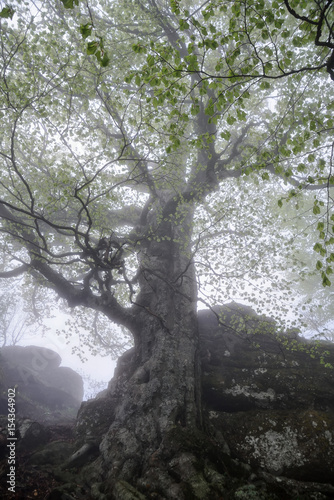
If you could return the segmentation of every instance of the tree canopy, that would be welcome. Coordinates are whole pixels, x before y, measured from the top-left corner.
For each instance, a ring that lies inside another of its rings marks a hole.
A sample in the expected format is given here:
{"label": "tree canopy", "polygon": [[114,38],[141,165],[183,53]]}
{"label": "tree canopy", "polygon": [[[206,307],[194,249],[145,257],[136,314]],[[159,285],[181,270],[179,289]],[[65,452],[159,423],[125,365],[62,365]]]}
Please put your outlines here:
{"label": "tree canopy", "polygon": [[[143,255],[148,241],[166,246],[177,238],[189,262],[195,262],[199,301],[210,305],[238,297],[265,309],[281,306],[283,315],[296,297],[296,284],[317,270],[325,287],[330,286],[334,259],[334,216],[332,204],[333,117],[333,9],[330,1],[211,1],[207,2],[101,1],[96,5],[64,0],[43,2],[13,2],[1,10],[1,112],[2,118],[0,194],[1,246],[8,258],[1,277],[11,277],[24,272],[66,300],[70,306],[88,307],[123,325],[129,326],[125,308],[136,303],[144,272],[152,272],[137,255]],[[170,225],[176,226],[179,235],[171,235]]]}

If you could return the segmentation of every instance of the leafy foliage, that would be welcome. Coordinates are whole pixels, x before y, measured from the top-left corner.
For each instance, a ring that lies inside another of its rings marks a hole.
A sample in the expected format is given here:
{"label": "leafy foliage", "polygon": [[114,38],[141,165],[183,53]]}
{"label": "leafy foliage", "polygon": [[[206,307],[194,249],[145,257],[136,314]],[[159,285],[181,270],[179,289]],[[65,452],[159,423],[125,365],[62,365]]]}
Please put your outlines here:
{"label": "leafy foliage", "polygon": [[[332,199],[333,107],[331,74],[332,40],[332,8],[324,2],[279,2],[266,0],[212,1],[201,3],[171,1],[170,7],[151,1],[100,2],[98,6],[62,0],[62,4],[47,1],[32,13],[20,2],[1,14],[1,115],[6,117],[6,131],[1,141],[0,206],[2,245],[12,245],[10,270],[23,263],[40,278],[40,283],[57,291],[70,305],[93,309],[128,327],[126,309],[135,303],[142,288],[148,281],[147,248],[158,256],[177,245],[196,266],[200,301],[207,304],[238,298],[285,317],[292,305],[299,306],[294,284],[300,276],[304,279],[316,270],[323,286],[330,287],[334,249],[334,215]],[[104,259],[98,245],[104,238],[111,243]],[[112,243],[119,257],[117,268],[111,256]],[[307,272],[300,257],[302,253],[309,255]],[[7,11],[16,14],[17,25]],[[310,227],[311,239],[303,234]]]}

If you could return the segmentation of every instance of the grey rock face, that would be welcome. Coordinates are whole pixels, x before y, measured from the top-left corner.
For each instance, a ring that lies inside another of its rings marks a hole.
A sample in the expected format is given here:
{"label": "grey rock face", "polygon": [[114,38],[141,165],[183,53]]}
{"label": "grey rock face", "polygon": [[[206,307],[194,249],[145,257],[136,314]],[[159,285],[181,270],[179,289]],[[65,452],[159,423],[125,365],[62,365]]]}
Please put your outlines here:
{"label": "grey rock face", "polygon": [[323,366],[320,361],[322,352],[327,351],[324,355],[325,362],[334,365],[334,345],[317,346],[291,332],[287,335],[278,334],[274,321],[258,315],[249,308],[233,303],[211,311],[199,311],[203,380],[203,396],[209,420],[216,432],[223,435],[233,457],[259,470],[276,475],[307,481],[333,482],[334,470],[334,370]]}
{"label": "grey rock face", "polygon": [[58,353],[50,349],[36,346],[6,346],[1,349],[1,353],[4,359],[13,364],[22,368],[20,374],[23,381],[25,376],[25,369],[29,372],[37,372],[59,367],[61,363],[61,358]]}
{"label": "grey rock face", "polygon": [[83,397],[83,382],[81,376],[70,368],[60,367],[61,359],[57,353],[49,349],[33,346],[9,346],[1,349],[0,353],[2,376],[0,383],[2,391],[0,398],[0,414],[7,414],[7,388],[15,387],[16,398],[15,396],[16,411],[19,417],[27,417],[42,422],[55,422],[62,418],[75,418]]}

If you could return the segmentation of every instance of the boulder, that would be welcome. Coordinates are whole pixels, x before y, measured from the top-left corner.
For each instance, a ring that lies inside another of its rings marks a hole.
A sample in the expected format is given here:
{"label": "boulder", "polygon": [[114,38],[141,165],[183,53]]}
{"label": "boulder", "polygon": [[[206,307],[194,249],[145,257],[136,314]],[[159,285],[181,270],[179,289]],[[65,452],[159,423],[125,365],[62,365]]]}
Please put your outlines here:
{"label": "boulder", "polygon": [[2,373],[0,403],[0,414],[7,415],[7,394],[8,388],[15,388],[15,411],[18,417],[24,417],[45,423],[58,422],[63,419],[71,419],[75,417],[83,398],[83,382],[82,377],[70,368],[59,366],[61,362],[60,356],[50,349],[33,346],[10,346],[2,348],[0,352]]}
{"label": "boulder", "polygon": [[6,361],[20,367],[21,369],[20,373],[22,380],[24,380],[26,368],[28,372],[34,372],[44,371],[53,368],[57,368],[61,363],[61,358],[59,354],[52,350],[44,347],[34,346],[4,346],[1,350],[1,354]]}
{"label": "boulder", "polygon": [[56,388],[68,394],[80,403],[82,402],[83,396],[83,381],[81,376],[71,368],[62,366],[44,371],[44,382],[48,385]]}
{"label": "boulder", "polygon": [[332,482],[334,477],[334,416],[327,413],[309,410],[304,411],[296,410],[281,410],[265,411],[261,410],[232,413],[211,413],[210,419],[214,421],[215,428],[224,432],[224,438],[228,445],[232,456],[249,465],[256,471],[261,469],[275,476],[282,476],[295,479],[299,481]]}
{"label": "boulder", "polygon": [[334,484],[334,370],[323,365],[334,365],[334,346],[330,344],[316,344],[299,337],[294,331],[282,334],[271,319],[258,315],[248,307],[233,303],[213,310],[199,312],[200,347],[203,378],[203,398],[210,424],[217,435],[223,435],[232,457],[250,466],[255,470],[300,481],[310,481]]}
{"label": "boulder", "polygon": [[17,428],[19,436],[18,437],[18,445],[24,447],[22,448],[31,449],[32,446],[40,445],[47,441],[47,433],[44,427],[40,423],[27,419],[22,420],[18,422]]}

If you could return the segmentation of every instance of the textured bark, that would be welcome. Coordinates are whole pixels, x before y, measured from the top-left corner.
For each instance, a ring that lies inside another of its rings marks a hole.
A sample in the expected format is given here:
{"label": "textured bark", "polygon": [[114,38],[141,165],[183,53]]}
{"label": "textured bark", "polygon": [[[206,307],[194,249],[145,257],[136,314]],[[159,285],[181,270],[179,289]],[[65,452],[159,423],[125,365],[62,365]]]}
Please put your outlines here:
{"label": "textured bark", "polygon": [[109,478],[117,479],[121,478],[132,483],[134,479],[152,475],[152,468],[156,467],[159,455],[163,456],[166,436],[176,426],[195,428],[199,420],[198,381],[197,341],[195,320],[192,311],[187,314],[182,314],[182,307],[176,308],[170,314],[179,319],[169,331],[163,328],[155,317],[149,317],[145,324],[139,330],[141,341],[134,350],[127,369],[120,377],[116,377],[110,388],[110,394],[118,403],[114,410],[114,419],[100,446],[103,468]]}
{"label": "textured bark", "polygon": [[174,211],[164,215],[168,222],[146,221],[142,229],[145,233],[152,232],[152,240],[148,236],[140,252],[140,292],[133,307],[136,320],[133,330],[135,345],[133,350],[120,360],[115,376],[109,385],[108,398],[113,401],[109,428],[102,438],[97,470],[108,483],[107,489],[112,498],[124,498],[124,482],[145,490],[147,483],[155,492],[162,488],[164,492],[160,498],[183,498],[182,488],[168,470],[166,460],[184,460],[183,454],[175,454],[170,439],[176,429],[183,429],[187,432],[192,432],[201,427],[200,380],[197,319],[196,310],[196,283],[194,269],[191,259],[190,246],[192,207],[185,206],[178,224],[172,221],[179,206],[175,205]]}

